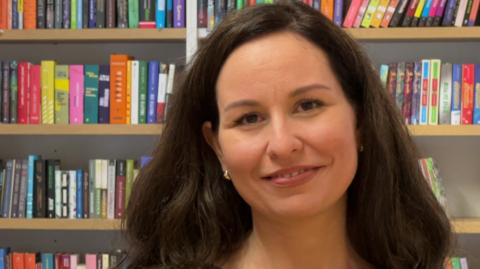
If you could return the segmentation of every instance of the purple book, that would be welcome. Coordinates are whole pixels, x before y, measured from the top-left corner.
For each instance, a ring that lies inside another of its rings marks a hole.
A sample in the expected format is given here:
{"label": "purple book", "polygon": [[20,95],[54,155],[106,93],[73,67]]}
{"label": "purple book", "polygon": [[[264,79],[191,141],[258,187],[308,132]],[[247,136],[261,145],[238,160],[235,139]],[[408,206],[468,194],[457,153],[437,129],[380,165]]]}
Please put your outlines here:
{"label": "purple book", "polygon": [[99,116],[98,123],[102,124],[106,124],[110,123],[110,85],[110,65],[100,65],[99,68]]}
{"label": "purple book", "polygon": [[10,117],[10,63],[9,61],[5,61],[3,62],[2,71],[2,83],[3,81],[2,90],[2,117],[3,115],[2,122],[5,123],[9,123]]}
{"label": "purple book", "polygon": [[420,62],[415,62],[414,65],[413,85],[412,96],[411,115],[411,119],[410,124],[414,125],[418,125],[419,123],[419,115],[420,103],[421,83],[422,79],[421,78],[422,70],[421,72],[422,66],[421,60]]}
{"label": "purple book", "polygon": [[89,0],[89,4],[88,21],[89,28],[96,28],[96,9],[95,11],[96,4],[96,0]]}
{"label": "purple book", "polygon": [[69,0],[64,0],[63,3],[63,28],[66,29],[70,29],[70,13],[71,5],[70,7],[71,1]]}
{"label": "purple book", "polygon": [[174,28],[185,28],[185,0],[174,0],[174,13],[173,11]]}
{"label": "purple book", "polygon": [[439,26],[441,21],[442,15],[443,17],[444,12],[447,2],[447,0],[440,0],[440,2],[438,8],[437,8],[435,17],[433,22],[433,26]]}
{"label": "purple book", "polygon": [[452,21],[457,2],[457,0],[448,0],[444,16],[442,23],[443,26],[451,26]]}
{"label": "purple book", "polygon": [[335,0],[334,5],[335,6],[334,11],[334,23],[335,23],[340,27],[341,27],[342,21],[342,16],[343,12],[342,10],[343,4],[343,0]]}

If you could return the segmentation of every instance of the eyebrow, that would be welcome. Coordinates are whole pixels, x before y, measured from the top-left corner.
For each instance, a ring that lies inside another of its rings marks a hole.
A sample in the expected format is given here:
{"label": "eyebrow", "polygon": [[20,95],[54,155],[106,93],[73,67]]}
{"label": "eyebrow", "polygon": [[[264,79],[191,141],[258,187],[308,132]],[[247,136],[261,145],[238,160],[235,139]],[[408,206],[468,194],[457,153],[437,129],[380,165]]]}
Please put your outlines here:
{"label": "eyebrow", "polygon": [[[325,85],[321,84],[312,84],[310,85],[304,86],[296,89],[292,92],[290,93],[289,97],[294,97],[307,92],[318,89],[330,90],[330,88]],[[257,106],[260,104],[256,101],[252,100],[239,100],[228,105],[224,110],[224,112],[231,109],[238,107],[246,106],[249,107]]]}

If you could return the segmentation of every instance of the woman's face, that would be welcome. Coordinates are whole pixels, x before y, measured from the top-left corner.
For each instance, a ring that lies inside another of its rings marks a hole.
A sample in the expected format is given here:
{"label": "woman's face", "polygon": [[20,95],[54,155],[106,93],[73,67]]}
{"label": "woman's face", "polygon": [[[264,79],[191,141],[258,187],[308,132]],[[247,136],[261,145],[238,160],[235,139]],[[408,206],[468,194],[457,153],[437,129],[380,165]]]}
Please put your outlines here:
{"label": "woman's face", "polygon": [[282,32],[269,35],[249,42],[239,47],[229,56],[220,73],[216,86],[219,115],[219,131],[213,134],[208,122],[204,124],[204,134],[216,152],[224,170],[228,170],[235,188],[252,209],[253,215],[258,214],[270,218],[301,218],[315,216],[332,210],[345,208],[347,189],[354,177],[357,167],[357,154],[359,146],[359,137],[354,110],[347,100],[331,68],[324,52],[305,39],[293,33]]}

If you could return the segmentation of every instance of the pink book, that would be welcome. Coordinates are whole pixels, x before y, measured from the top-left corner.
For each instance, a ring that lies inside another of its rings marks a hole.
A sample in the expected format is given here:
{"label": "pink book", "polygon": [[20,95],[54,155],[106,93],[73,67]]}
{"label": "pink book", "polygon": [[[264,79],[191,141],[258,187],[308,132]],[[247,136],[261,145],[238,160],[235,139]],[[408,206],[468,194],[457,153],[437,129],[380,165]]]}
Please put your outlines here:
{"label": "pink book", "polygon": [[432,25],[433,19],[436,15],[437,10],[440,2],[440,0],[433,0],[433,2],[429,12],[429,16],[431,19],[430,26]]}
{"label": "pink book", "polygon": [[362,0],[353,0],[350,6],[346,16],[344,22],[343,26],[347,28],[351,28],[353,24],[360,7]]}
{"label": "pink book", "polygon": [[70,255],[70,269],[77,269],[78,259],[79,261],[79,255],[77,254],[74,254]]}
{"label": "pink book", "polygon": [[29,110],[28,104],[29,94],[29,86],[30,70],[31,64],[27,62],[22,62],[18,64],[18,104],[17,108],[18,122],[20,124],[28,124],[29,120],[28,118]]}
{"label": "pink book", "polygon": [[[96,266],[97,255],[95,254],[86,254],[86,260],[85,258],[86,264],[86,269],[97,269]],[[100,267],[99,269],[101,269]]]}
{"label": "pink book", "polygon": [[84,92],[84,69],[83,65],[70,65],[69,74],[70,72],[70,124],[83,124],[83,114]]}
{"label": "pink book", "polygon": [[68,254],[62,254],[61,257],[61,264],[63,269],[71,269],[70,262],[70,255]]}
{"label": "pink book", "polygon": [[478,11],[480,3],[480,0],[474,0],[471,13],[468,21],[468,25],[469,27],[474,26]]}
{"label": "pink book", "polygon": [[369,0],[363,0],[358,11],[358,13],[353,24],[353,27],[358,28],[360,25],[364,15],[369,3]]}
{"label": "pink book", "polygon": [[30,69],[30,83],[31,81],[30,87],[29,110],[30,110],[29,121],[30,124],[40,124],[41,114],[41,65],[32,65]]}
{"label": "pink book", "polygon": [[36,263],[36,269],[42,269],[42,263]]}

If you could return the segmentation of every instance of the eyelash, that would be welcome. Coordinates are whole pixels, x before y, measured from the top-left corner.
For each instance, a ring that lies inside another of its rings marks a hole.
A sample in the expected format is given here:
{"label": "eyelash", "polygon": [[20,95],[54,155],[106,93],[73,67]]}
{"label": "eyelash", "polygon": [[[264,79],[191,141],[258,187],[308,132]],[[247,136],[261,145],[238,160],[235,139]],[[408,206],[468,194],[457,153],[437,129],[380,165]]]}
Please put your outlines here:
{"label": "eyelash", "polygon": [[[315,107],[311,109],[311,110],[319,108],[325,105],[326,104],[322,101],[318,99],[314,98],[306,98],[308,99],[303,99],[298,102],[297,103],[297,107],[305,103],[312,102],[316,105]],[[244,119],[248,117],[248,116],[257,115],[256,112],[248,112],[235,121],[235,125],[247,125],[249,124],[244,124],[242,123]]]}

